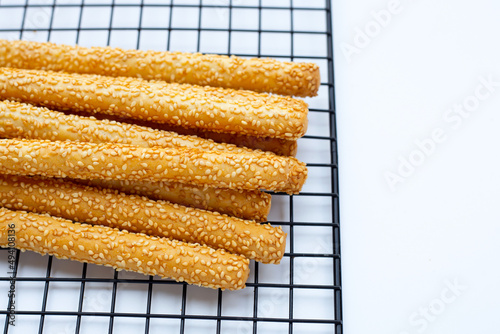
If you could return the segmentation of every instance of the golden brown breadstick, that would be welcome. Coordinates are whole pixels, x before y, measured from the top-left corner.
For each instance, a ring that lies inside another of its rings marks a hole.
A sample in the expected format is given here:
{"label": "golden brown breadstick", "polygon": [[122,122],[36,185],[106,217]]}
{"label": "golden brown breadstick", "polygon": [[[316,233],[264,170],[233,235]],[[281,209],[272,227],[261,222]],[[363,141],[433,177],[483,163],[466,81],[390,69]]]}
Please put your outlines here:
{"label": "golden brown breadstick", "polygon": [[0,40],[0,66],[32,69],[36,69],[117,76],[126,76],[193,84],[239,89],[243,89],[287,95],[304,96],[316,96],[320,85],[320,78],[319,67],[312,63],[304,63],[284,62],[271,59],[246,59],[234,56],[206,55],[197,53],[165,52],[133,50],[126,50],[108,47],[95,47],[91,48],[24,41],[14,41]]}
{"label": "golden brown breadstick", "polygon": [[257,151],[250,153],[213,152],[194,149],[183,149],[144,148],[132,145],[107,143],[101,144],[79,142],[59,141],[0,139],[0,174],[35,175],[54,177],[66,177],[82,179],[106,179],[160,181],[169,181],[234,189],[282,191],[292,194],[299,192],[307,176],[305,164],[294,158],[261,153]]}
{"label": "golden brown breadstick", "polygon": [[205,246],[128,232],[108,227],[74,223],[65,219],[21,211],[13,211],[0,207],[0,247],[9,247],[9,235],[15,235],[15,247],[23,251],[28,250],[43,254],[53,255],[58,258],[74,260],[112,267],[118,270],[127,270],[142,273],[148,275],[157,275],[163,278],[171,278],[175,280],[206,287],[236,290],[244,288],[246,280],[249,274],[249,260],[241,256],[228,253],[223,250],[216,250]]}
{"label": "golden brown breadstick", "polygon": [[266,221],[270,210],[271,202],[271,195],[257,190],[244,190],[221,188],[208,187],[186,184],[171,182],[161,182],[118,180],[105,180],[101,179],[87,180],[82,180],[74,179],[75,182],[88,185],[95,187],[114,189],[124,193],[144,196],[156,200],[162,200],[186,206],[217,212],[244,219],[260,222]]}
{"label": "golden brown breadstick", "polygon": [[99,120],[92,117],[86,117],[74,115],[68,115],[64,113],[13,101],[0,101],[0,137],[7,138],[42,139],[57,141],[67,140],[100,143],[110,142],[114,143],[131,144],[143,147],[153,147],[157,146],[167,148],[177,147],[196,148],[209,151],[225,151],[237,153],[246,152],[251,150],[228,144],[220,144],[213,141],[192,136],[182,135],[172,132],[157,130],[146,127],[130,124],[107,120]]}
{"label": "golden brown breadstick", "polygon": [[240,147],[245,147],[253,149],[257,149],[274,153],[278,155],[295,157],[297,152],[297,140],[290,140],[278,138],[264,137],[258,137],[247,135],[239,134],[219,133],[211,131],[204,131],[192,128],[186,128],[175,126],[169,126],[170,130],[168,131],[174,131],[183,135],[194,135],[206,139],[210,139],[216,142],[232,144],[236,145]]}
{"label": "golden brown breadstick", "polygon": [[[101,120],[113,120],[122,123],[134,124],[154,129],[178,133],[182,135],[193,136],[211,140],[218,143],[226,143],[235,145],[239,147],[243,147],[270,152],[280,155],[294,157],[297,152],[297,140],[291,140],[267,137],[258,137],[249,135],[239,134],[220,133],[211,131],[192,128],[186,128],[158,122],[135,120],[130,118],[120,117],[109,115],[95,114],[91,117]],[[89,113],[84,113],[78,112],[75,114],[87,117],[91,116]]]}
{"label": "golden brown breadstick", "polygon": [[306,133],[308,105],[303,101],[287,97],[228,89],[159,82],[151,82],[135,78],[113,77],[32,70],[0,68],[0,97],[40,105],[58,110],[70,110],[109,114],[194,128],[201,128],[217,132],[251,134],[256,136],[289,139],[298,139]]}
{"label": "golden brown breadstick", "polygon": [[[166,147],[193,147],[205,150],[222,151],[231,151],[235,153],[249,151],[231,145],[217,144],[210,140],[206,140],[191,136],[182,136],[172,132],[161,131],[133,125],[66,114],[17,102],[5,101],[0,101],[0,137],[11,138],[87,141],[98,143],[109,142],[133,144],[145,147],[161,146]],[[155,194],[159,195],[154,199],[161,199],[188,206],[215,211],[246,219],[265,221],[270,208],[270,195],[257,191],[245,191],[188,185],[163,183],[159,185],[148,183],[144,185],[122,181],[127,183],[115,182],[108,182],[108,187],[123,191],[137,189],[134,193],[150,197]],[[148,187],[152,191],[140,191]]]}
{"label": "golden brown breadstick", "polygon": [[279,263],[284,254],[286,235],[280,227],[273,227],[268,224],[259,224],[254,221],[244,220],[208,211],[178,205],[163,201],[154,201],[141,196],[128,195],[109,189],[100,189],[73,183],[63,179],[45,179],[37,177],[21,177],[9,175],[0,175],[0,206],[10,209],[44,213],[78,222],[103,225],[133,232],[179,240],[185,242],[202,244],[217,249],[224,249],[234,254],[239,254],[263,263]]}

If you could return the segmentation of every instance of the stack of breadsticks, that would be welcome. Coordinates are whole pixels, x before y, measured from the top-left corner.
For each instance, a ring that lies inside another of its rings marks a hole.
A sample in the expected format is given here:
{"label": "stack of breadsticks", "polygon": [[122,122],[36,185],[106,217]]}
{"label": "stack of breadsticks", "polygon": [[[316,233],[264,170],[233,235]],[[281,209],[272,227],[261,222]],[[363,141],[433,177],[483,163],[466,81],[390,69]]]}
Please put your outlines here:
{"label": "stack of breadsticks", "polygon": [[286,96],[257,93],[262,92],[301,96],[315,96],[319,86],[319,73],[317,65],[210,55],[66,46],[44,43],[0,40],[0,200],[0,246],[7,247],[8,229],[15,228],[17,248],[85,262],[110,266],[118,270],[129,270],[209,287],[234,290],[243,288],[249,273],[249,259],[267,263],[279,263],[285,252],[286,235],[281,228],[265,224],[272,197],[263,190],[298,194],[307,176],[305,164],[294,158],[297,139],[304,135],[307,127],[307,106],[303,101]]}

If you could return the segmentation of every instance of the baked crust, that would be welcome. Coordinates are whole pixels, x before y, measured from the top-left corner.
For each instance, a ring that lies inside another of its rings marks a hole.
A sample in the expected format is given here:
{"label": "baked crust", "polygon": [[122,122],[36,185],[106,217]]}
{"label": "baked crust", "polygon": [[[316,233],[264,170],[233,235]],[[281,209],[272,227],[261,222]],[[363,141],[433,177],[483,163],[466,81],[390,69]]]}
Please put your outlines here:
{"label": "baked crust", "polygon": [[20,175],[36,175],[48,177],[67,177],[81,179],[104,179],[158,181],[166,181],[234,189],[255,190],[266,190],[294,194],[299,193],[307,177],[306,164],[294,158],[256,152],[249,153],[211,152],[194,149],[176,148],[167,149],[159,148],[145,148],[132,145],[108,143],[101,144],[80,142],[33,140],[0,139],[0,173]]}
{"label": "baked crust", "polygon": [[94,226],[85,224],[75,223],[65,219],[21,211],[13,211],[0,207],[0,247],[9,247],[9,230],[15,230],[15,247],[22,251],[29,250],[42,254],[54,255],[58,258],[74,260],[112,267],[118,270],[126,270],[173,279],[179,281],[206,287],[236,290],[244,288],[249,274],[249,260],[241,256],[228,253],[223,250],[215,250],[206,246],[144,235],[139,233],[132,233],[104,226]]}
{"label": "baked crust", "polygon": [[192,84],[238,89],[242,89],[303,97],[308,96],[316,96],[320,85],[320,77],[319,68],[316,64],[301,62],[285,62],[267,58],[257,58],[247,59],[234,56],[228,56],[194,53],[127,50],[109,47],[94,47],[90,48],[57,44],[25,41],[14,41],[0,40],[0,66],[59,71],[78,73],[97,74],[111,76],[125,76]]}
{"label": "baked crust", "polygon": [[0,206],[16,210],[25,210],[38,213],[44,213],[82,223],[97,224],[144,234],[206,245],[215,249],[224,249],[234,254],[239,254],[262,263],[279,263],[285,252],[286,235],[280,227],[273,227],[268,224],[259,224],[254,221],[240,219],[208,211],[183,206],[163,201],[154,201],[144,197],[123,194],[113,190],[95,188],[74,183],[61,179],[45,179],[37,177],[21,177],[9,175],[0,175]]}
{"label": "baked crust", "polygon": [[271,95],[244,90],[239,90],[142,80],[137,78],[113,77],[94,75],[8,68],[0,68],[0,97],[47,107],[52,109],[107,114],[148,121],[152,121],[190,128],[199,128],[221,133],[239,134],[295,140],[306,134],[308,107],[304,101],[285,96]]}

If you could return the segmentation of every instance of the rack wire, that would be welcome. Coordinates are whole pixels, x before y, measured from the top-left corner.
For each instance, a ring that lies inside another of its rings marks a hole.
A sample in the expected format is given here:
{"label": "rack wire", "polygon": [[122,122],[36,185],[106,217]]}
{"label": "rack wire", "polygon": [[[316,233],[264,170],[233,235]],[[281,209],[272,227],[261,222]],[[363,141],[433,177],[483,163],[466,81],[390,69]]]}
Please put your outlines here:
{"label": "rack wire", "polygon": [[[269,220],[274,225],[281,225],[288,234],[286,254],[280,266],[251,263],[251,275],[246,289],[236,292],[214,291],[172,281],[112,270],[108,268],[60,260],[31,253],[17,253],[15,264],[16,298],[9,300],[10,277],[6,249],[0,250],[0,321],[3,325],[3,333],[179,333],[342,333],[342,310],[339,205],[332,36],[332,11],[330,0],[211,0],[166,1],[162,0],[0,0],[0,38],[33,40],[90,46],[108,45],[132,48],[232,54],[243,57],[268,57],[285,60],[317,62],[320,66],[322,81],[318,97],[305,99],[310,105],[310,124],[308,132],[299,142],[298,158],[308,163],[309,177],[303,192],[297,195],[273,194],[273,203]],[[14,301],[16,326],[10,325],[8,315]]]}

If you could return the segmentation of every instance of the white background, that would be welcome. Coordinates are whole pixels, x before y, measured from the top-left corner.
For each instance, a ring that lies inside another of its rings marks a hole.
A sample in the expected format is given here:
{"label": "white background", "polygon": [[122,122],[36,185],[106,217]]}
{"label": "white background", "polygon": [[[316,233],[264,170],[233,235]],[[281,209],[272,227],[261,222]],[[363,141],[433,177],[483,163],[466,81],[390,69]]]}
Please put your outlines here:
{"label": "white background", "polygon": [[[498,333],[500,329],[500,271],[498,261],[500,253],[500,209],[500,161],[498,149],[500,141],[500,50],[498,34],[500,30],[500,3],[492,1],[454,1],[404,0],[398,1],[374,0],[342,1],[333,1],[337,107],[339,143],[344,319],[344,330],[347,334],[382,333]],[[387,172],[398,174],[401,161],[412,158],[414,163],[392,189],[386,179]],[[429,140],[436,129],[442,133],[440,142],[427,146],[427,155],[415,143]],[[381,26],[372,14],[389,8],[397,8]],[[465,103],[472,112],[458,120],[452,108]],[[488,92],[480,80],[489,78],[498,84]],[[359,32],[370,28],[370,36],[363,38]],[[458,285],[458,289],[450,290],[449,285]]]}

